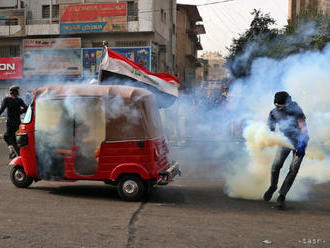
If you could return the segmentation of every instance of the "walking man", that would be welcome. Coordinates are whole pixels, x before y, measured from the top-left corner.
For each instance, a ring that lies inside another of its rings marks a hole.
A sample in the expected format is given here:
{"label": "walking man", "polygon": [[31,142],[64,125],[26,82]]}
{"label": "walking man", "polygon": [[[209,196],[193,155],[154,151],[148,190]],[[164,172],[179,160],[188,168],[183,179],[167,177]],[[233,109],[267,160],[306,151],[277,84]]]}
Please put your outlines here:
{"label": "walking man", "polygon": [[293,156],[289,171],[279,191],[279,195],[277,201],[279,207],[284,207],[286,195],[290,189],[295,179],[303,159],[308,142],[309,139],[307,127],[305,122],[306,118],[302,110],[297,103],[291,100],[291,96],[287,92],[283,91],[275,94],[274,100],[275,108],[270,112],[268,120],[268,125],[271,131],[275,131],[276,125],[277,123],[280,130],[290,141],[294,148],[293,150],[286,147],[279,147],[277,151],[276,156],[272,165],[271,174],[271,185],[264,195],[264,200],[267,201],[271,200],[273,194],[277,189],[280,171],[286,159],[292,150]]}
{"label": "walking man", "polygon": [[20,153],[16,141],[16,133],[19,128],[20,122],[20,115],[26,112],[27,107],[23,100],[19,96],[19,86],[11,86],[9,90],[9,96],[5,97],[2,102],[0,109],[0,116],[7,108],[7,128],[5,133],[4,138],[8,146],[9,152],[10,152],[9,157],[12,158],[16,157]]}

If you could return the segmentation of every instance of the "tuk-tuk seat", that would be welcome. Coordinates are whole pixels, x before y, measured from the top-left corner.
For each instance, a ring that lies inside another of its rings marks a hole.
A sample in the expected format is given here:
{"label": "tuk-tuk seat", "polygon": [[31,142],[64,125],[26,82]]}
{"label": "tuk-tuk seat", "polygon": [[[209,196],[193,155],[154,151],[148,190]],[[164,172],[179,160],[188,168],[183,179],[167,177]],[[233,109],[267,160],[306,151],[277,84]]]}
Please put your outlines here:
{"label": "tuk-tuk seat", "polygon": [[59,154],[67,155],[68,156],[72,156],[72,150],[68,149],[53,149],[53,152]]}

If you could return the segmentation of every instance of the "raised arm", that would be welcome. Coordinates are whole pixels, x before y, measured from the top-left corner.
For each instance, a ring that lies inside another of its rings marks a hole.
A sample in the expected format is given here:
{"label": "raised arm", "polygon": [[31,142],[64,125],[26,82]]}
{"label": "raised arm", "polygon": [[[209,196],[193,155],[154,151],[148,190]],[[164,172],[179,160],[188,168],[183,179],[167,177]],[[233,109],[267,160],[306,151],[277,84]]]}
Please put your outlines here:
{"label": "raised arm", "polygon": [[1,104],[0,111],[0,115],[3,113],[7,106],[7,102],[6,98],[4,98]]}
{"label": "raised arm", "polygon": [[21,113],[25,113],[26,112],[28,107],[21,98],[20,105],[21,109]]}
{"label": "raised arm", "polygon": [[267,123],[268,126],[271,131],[275,131],[276,125],[276,121],[271,111],[269,114],[269,115]]}

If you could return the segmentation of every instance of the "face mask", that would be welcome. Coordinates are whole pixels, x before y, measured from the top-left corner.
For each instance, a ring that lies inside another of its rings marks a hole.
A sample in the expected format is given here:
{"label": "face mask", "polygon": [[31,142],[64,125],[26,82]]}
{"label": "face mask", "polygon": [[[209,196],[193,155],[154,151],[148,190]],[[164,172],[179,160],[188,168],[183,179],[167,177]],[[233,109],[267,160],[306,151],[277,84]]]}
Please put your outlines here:
{"label": "face mask", "polygon": [[284,110],[287,105],[288,104],[279,104],[275,103],[275,105],[277,108],[282,110],[283,108]]}

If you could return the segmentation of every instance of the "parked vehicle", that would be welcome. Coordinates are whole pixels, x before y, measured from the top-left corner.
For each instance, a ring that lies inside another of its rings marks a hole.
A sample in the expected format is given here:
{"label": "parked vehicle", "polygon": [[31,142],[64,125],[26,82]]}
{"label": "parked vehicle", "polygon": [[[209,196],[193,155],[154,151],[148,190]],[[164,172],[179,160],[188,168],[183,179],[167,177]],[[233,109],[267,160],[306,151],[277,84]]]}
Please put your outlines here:
{"label": "parked vehicle", "polygon": [[10,162],[11,169],[10,176],[12,183],[19,188],[25,188],[31,185],[34,181],[45,180],[65,181],[88,180],[102,181],[117,186],[119,196],[124,200],[132,201],[141,199],[150,189],[154,184],[166,184],[173,179],[176,175],[181,173],[177,162],[170,162],[167,157],[169,150],[163,132],[154,94],[145,89],[123,86],[79,85],[53,85],[53,86],[37,88],[34,92],[32,102],[21,125],[17,140],[21,154]]}

